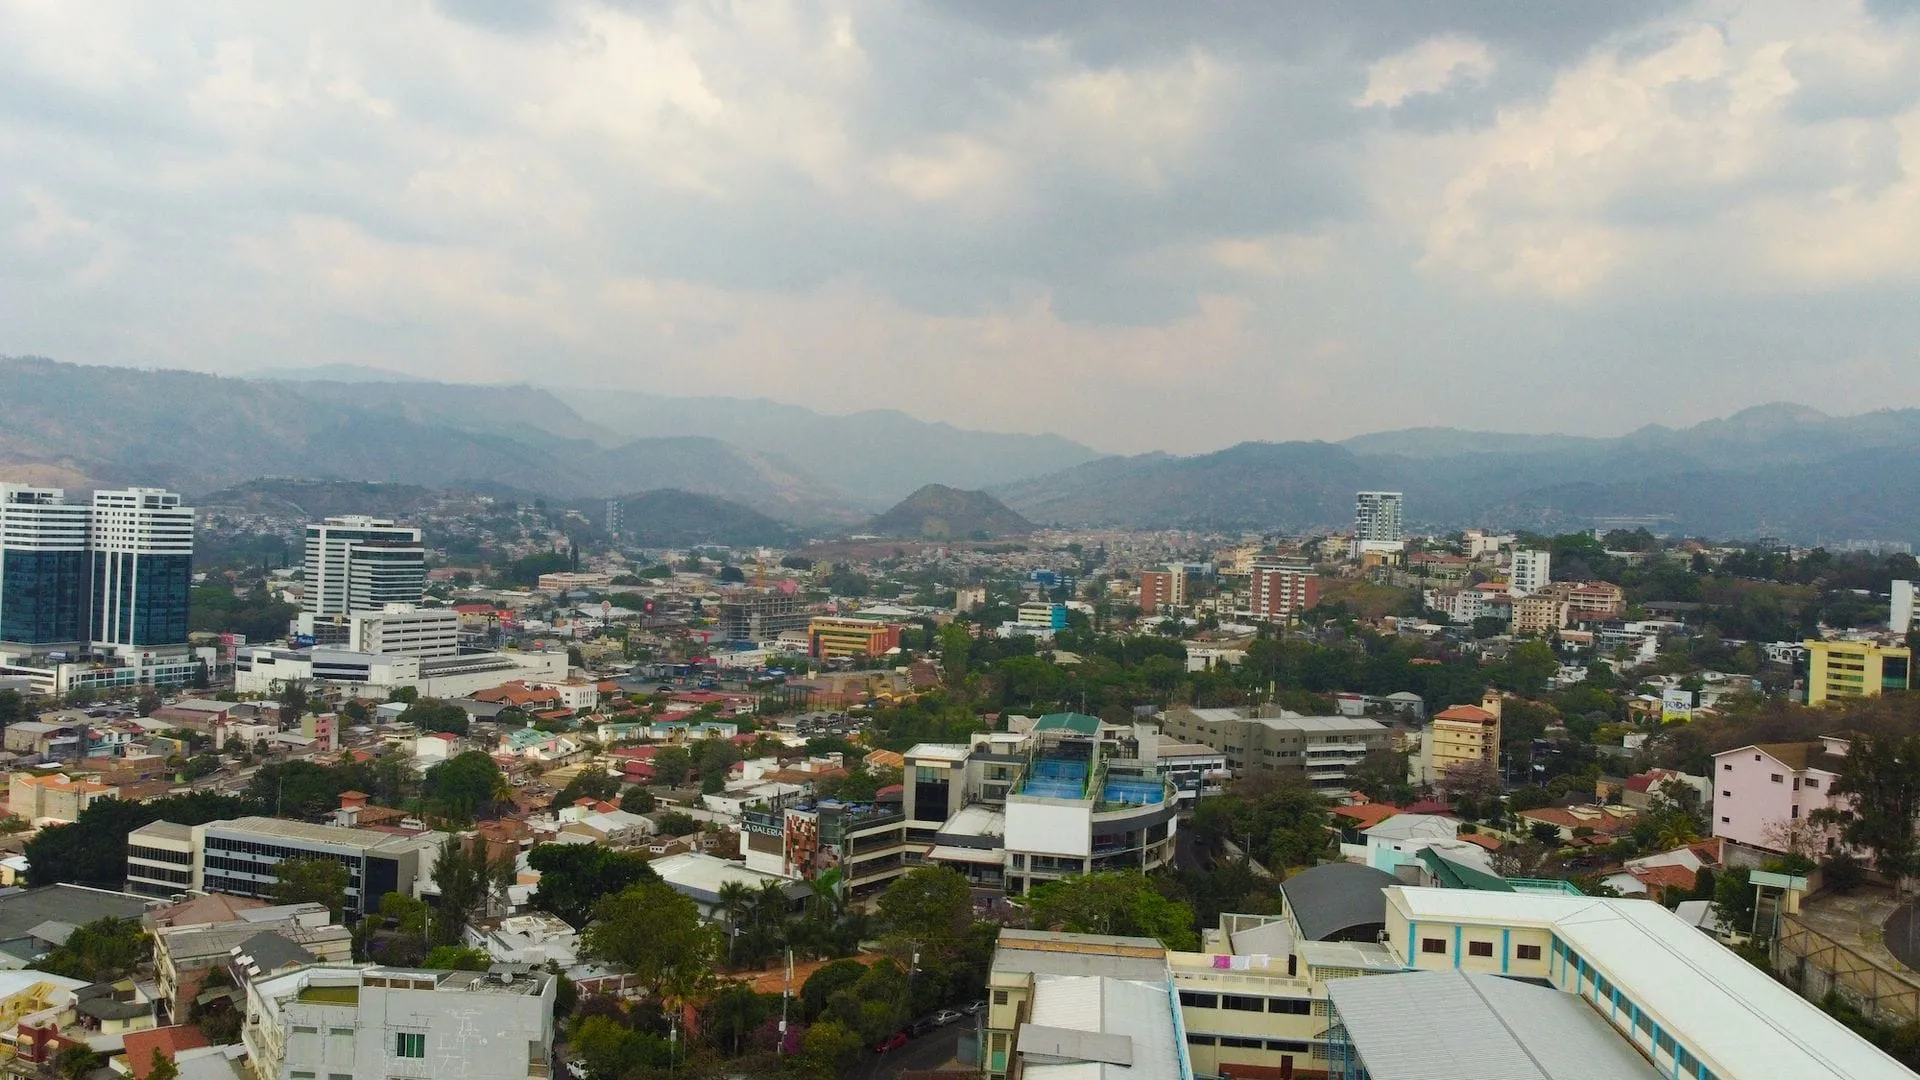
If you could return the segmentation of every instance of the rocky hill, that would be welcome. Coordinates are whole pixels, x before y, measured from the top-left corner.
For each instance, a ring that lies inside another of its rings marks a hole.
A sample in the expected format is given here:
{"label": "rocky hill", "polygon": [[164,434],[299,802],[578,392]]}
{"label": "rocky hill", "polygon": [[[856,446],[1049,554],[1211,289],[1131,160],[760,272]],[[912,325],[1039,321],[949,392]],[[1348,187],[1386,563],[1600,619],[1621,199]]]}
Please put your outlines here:
{"label": "rocky hill", "polygon": [[996,539],[1027,534],[1033,531],[1034,525],[985,492],[958,489],[938,484],[927,484],[867,524],[866,530],[877,535],[929,539]]}
{"label": "rocky hill", "polygon": [[646,547],[679,548],[707,544],[715,544],[738,547],[788,546],[797,540],[794,531],[773,518],[738,503],[721,498],[675,489],[658,489],[618,497],[623,505],[622,539]]}

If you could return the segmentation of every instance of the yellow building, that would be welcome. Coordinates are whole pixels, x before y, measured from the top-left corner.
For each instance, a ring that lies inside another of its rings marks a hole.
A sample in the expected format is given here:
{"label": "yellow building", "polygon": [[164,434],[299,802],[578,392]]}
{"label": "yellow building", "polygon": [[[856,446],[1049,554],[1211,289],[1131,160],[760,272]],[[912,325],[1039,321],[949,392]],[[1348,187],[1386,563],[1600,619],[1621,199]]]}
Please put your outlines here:
{"label": "yellow building", "polygon": [[1568,622],[1571,607],[1566,599],[1549,594],[1537,594],[1513,599],[1511,631],[1517,636],[1549,634],[1564,628]]}
{"label": "yellow building", "polygon": [[1431,778],[1438,780],[1453,766],[1464,763],[1481,763],[1498,764],[1501,741],[1500,709],[1501,703],[1498,693],[1488,692],[1480,706],[1465,705],[1453,706],[1434,715],[1428,732]]}
{"label": "yellow building", "polygon": [[1804,643],[1808,651],[1807,703],[1818,704],[1833,699],[1878,697],[1887,690],[1905,690],[1911,687],[1911,652],[1906,646],[1881,646],[1867,641],[1808,641]]}

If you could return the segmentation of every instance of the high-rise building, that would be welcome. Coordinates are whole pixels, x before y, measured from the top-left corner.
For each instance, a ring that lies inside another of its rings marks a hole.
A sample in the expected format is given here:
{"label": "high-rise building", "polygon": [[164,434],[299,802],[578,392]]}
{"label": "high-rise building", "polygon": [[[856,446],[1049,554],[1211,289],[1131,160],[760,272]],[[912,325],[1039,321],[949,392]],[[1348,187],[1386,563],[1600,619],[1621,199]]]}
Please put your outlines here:
{"label": "high-rise building", "polygon": [[1162,610],[1182,607],[1185,603],[1186,577],[1184,570],[1176,566],[1160,570],[1140,572],[1140,599],[1139,606],[1143,614],[1152,615]]}
{"label": "high-rise building", "polygon": [[1319,577],[1314,568],[1301,560],[1256,559],[1249,574],[1249,613],[1254,620],[1287,623],[1318,603]]}
{"label": "high-rise building", "polygon": [[1888,690],[1908,690],[1911,685],[1911,652],[1906,646],[1880,646],[1871,642],[1808,640],[1804,642],[1808,655],[1807,704],[1817,705],[1831,699],[1879,697]]}
{"label": "high-rise building", "polygon": [[91,559],[89,632],[93,649],[120,652],[159,646],[185,645],[188,637],[188,611],[196,511],[181,505],[181,495],[153,487],[95,491],[91,508]]}
{"label": "high-rise building", "polygon": [[1517,599],[1539,591],[1547,586],[1550,580],[1551,553],[1543,550],[1515,550],[1512,554],[1512,561],[1509,573],[1509,595]]}
{"label": "high-rise building", "polygon": [[1357,554],[1372,551],[1399,551],[1404,539],[1402,516],[1403,506],[1403,492],[1361,491],[1356,494],[1354,540]]}
{"label": "high-rise building", "polygon": [[424,595],[426,580],[425,555],[421,530],[385,519],[354,515],[329,518],[307,527],[304,570],[306,611],[319,615],[341,615],[381,611],[389,604],[417,604]]}
{"label": "high-rise building", "polygon": [[86,618],[89,571],[88,548],[91,514],[89,507],[66,503],[62,489],[0,484],[0,642],[33,646],[78,645],[87,639]]}
{"label": "high-rise building", "polygon": [[1896,634],[1907,634],[1914,628],[1916,590],[1914,582],[1906,580],[1893,580],[1891,586],[1889,630]]}
{"label": "high-rise building", "polygon": [[624,503],[617,499],[611,499],[606,502],[605,511],[605,528],[608,533],[617,538],[624,529]]}

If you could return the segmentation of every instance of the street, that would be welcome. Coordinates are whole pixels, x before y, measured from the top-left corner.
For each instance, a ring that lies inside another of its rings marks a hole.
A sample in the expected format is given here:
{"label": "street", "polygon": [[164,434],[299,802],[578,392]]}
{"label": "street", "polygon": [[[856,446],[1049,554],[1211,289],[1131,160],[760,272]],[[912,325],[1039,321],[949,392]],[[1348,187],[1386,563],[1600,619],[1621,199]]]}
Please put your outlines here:
{"label": "street", "polygon": [[906,1071],[921,1071],[935,1069],[953,1059],[961,1034],[971,1030],[978,1021],[978,1017],[968,1016],[961,1021],[937,1029],[927,1035],[911,1038],[905,1046],[885,1054],[868,1053],[845,1074],[846,1080],[888,1080]]}

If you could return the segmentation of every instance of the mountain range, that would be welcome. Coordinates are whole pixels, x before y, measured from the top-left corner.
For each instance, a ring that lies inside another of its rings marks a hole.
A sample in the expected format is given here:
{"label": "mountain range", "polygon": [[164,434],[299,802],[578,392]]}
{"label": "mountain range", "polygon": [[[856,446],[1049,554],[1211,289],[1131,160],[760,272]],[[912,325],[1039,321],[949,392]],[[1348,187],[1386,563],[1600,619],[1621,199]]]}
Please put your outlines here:
{"label": "mountain range", "polygon": [[[39,358],[0,358],[8,422],[0,427],[0,478],[76,488],[130,484],[164,485],[197,496],[265,476],[392,483],[582,500],[670,491],[649,513],[665,544],[673,514],[775,541],[767,523],[818,536],[855,531],[882,509],[932,483],[964,496],[984,488],[1011,516],[1046,525],[1284,531],[1349,525],[1354,490],[1404,490],[1409,527],[1583,528],[1612,519],[1644,519],[1659,531],[1732,538],[1772,535],[1795,541],[1910,540],[1920,534],[1920,409],[1899,409],[1838,418],[1796,405],[1766,405],[1684,428],[1649,426],[1618,437],[1500,434],[1429,426],[1363,435],[1340,442],[1248,442],[1203,455],[1104,456],[1064,437],[970,431],[886,410],[836,416],[763,400],[507,385],[437,384],[344,364],[231,378],[185,372],[72,365]],[[898,525],[902,532],[924,535],[928,514],[921,515]]]}

